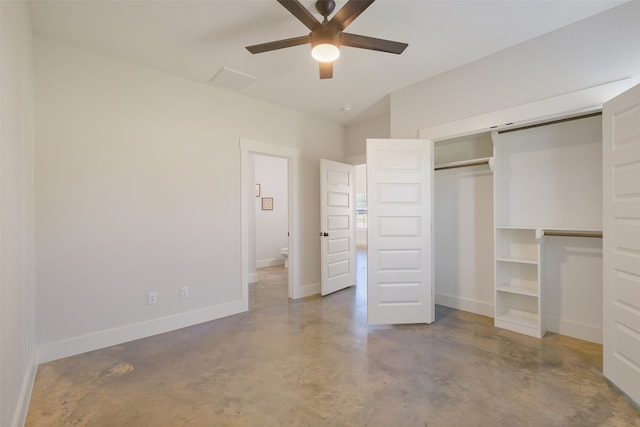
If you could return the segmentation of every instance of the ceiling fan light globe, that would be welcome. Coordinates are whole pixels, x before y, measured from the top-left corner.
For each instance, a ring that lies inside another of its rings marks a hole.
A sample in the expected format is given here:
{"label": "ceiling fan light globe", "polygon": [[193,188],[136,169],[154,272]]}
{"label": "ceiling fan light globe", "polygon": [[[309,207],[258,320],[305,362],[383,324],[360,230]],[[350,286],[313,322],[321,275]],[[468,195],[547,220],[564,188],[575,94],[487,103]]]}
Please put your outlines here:
{"label": "ceiling fan light globe", "polygon": [[338,47],[332,44],[322,43],[323,44],[318,44],[313,47],[311,54],[314,59],[320,62],[332,62],[336,60],[340,55],[340,51]]}

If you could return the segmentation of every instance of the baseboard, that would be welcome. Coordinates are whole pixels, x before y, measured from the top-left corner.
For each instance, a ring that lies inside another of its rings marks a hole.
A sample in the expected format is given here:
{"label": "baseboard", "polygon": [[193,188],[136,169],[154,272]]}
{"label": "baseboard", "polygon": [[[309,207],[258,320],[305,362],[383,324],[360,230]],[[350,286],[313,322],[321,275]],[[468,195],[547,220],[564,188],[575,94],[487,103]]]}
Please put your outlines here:
{"label": "baseboard", "polygon": [[256,273],[249,273],[248,278],[248,283],[256,283],[258,280],[258,274]]}
{"label": "baseboard", "polygon": [[596,327],[555,317],[547,316],[547,329],[548,331],[575,338],[586,341],[602,344],[603,340],[603,331],[601,327]]}
{"label": "baseboard", "polygon": [[315,284],[302,285],[292,297],[292,299],[297,299],[306,297],[320,294],[321,290],[320,283],[313,283]]}
{"label": "baseboard", "polygon": [[435,293],[435,302],[436,304],[469,312],[490,317],[494,317],[494,307],[492,304],[480,301],[463,298],[456,296],[440,293]]}
{"label": "baseboard", "polygon": [[25,425],[30,399],[34,384],[37,371],[37,353],[35,347],[31,353],[29,360],[28,370],[23,380],[18,403],[16,407],[11,426],[14,427],[20,427]]}
{"label": "baseboard", "polygon": [[245,299],[228,303],[164,317],[110,329],[40,345],[38,349],[38,362],[42,363],[91,351],[171,331],[244,312],[248,310],[248,303]]}
{"label": "baseboard", "polygon": [[260,260],[256,260],[256,268],[259,268],[272,266],[283,265],[285,262],[284,257],[277,257],[279,258],[264,259]]}
{"label": "baseboard", "polygon": [[[547,331],[575,338],[586,341],[602,344],[603,336],[602,328],[549,316],[546,320]],[[493,305],[483,302],[458,297],[446,294],[435,293],[435,303],[440,305],[490,317],[494,317],[494,309]]]}

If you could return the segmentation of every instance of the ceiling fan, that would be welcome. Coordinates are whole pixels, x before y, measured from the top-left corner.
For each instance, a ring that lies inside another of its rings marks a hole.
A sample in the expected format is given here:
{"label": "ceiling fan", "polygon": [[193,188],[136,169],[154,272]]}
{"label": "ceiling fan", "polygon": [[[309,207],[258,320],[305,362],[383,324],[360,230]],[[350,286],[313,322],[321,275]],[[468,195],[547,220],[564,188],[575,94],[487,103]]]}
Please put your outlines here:
{"label": "ceiling fan", "polygon": [[409,44],[343,32],[344,29],[376,0],[349,0],[330,20],[326,19],[335,9],[335,0],[317,0],[315,5],[317,10],[324,18],[321,22],[297,0],[276,0],[283,6],[311,31],[308,35],[259,44],[245,47],[248,51],[254,54],[311,43],[312,49],[312,57],[319,62],[320,79],[328,79],[333,77],[333,63],[340,54],[340,46],[344,46],[400,54],[404,51]]}

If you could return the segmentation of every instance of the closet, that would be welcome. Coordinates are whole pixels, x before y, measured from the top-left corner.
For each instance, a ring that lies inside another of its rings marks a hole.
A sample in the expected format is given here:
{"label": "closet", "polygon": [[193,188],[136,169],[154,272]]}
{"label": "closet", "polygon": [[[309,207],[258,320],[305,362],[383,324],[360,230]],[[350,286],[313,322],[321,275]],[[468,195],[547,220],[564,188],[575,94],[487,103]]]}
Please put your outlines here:
{"label": "closet", "polygon": [[515,128],[511,127],[434,142],[435,174],[435,283],[436,303],[494,317],[495,326],[540,338],[547,330],[595,342],[602,342],[602,246],[601,238],[602,214],[602,126],[599,112]]}
{"label": "closet", "polygon": [[489,164],[493,155],[493,144],[490,131],[464,137],[444,140],[434,142],[434,259],[434,287],[436,304],[447,306],[488,316],[493,316],[493,176]]}

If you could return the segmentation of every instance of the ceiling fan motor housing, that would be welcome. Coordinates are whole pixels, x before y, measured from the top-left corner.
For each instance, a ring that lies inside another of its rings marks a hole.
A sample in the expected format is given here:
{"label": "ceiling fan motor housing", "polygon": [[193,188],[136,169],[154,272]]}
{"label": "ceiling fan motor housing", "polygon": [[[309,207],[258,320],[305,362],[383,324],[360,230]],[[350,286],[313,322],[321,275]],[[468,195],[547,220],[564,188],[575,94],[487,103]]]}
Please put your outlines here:
{"label": "ceiling fan motor housing", "polygon": [[310,33],[311,39],[311,44],[313,48],[319,44],[330,44],[336,46],[340,46],[340,31],[333,25],[326,23],[320,26],[319,26]]}

